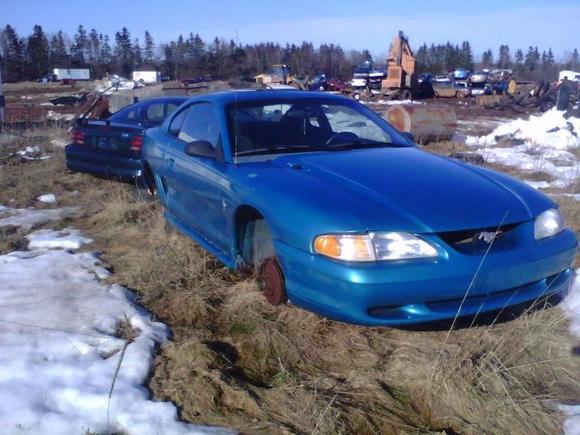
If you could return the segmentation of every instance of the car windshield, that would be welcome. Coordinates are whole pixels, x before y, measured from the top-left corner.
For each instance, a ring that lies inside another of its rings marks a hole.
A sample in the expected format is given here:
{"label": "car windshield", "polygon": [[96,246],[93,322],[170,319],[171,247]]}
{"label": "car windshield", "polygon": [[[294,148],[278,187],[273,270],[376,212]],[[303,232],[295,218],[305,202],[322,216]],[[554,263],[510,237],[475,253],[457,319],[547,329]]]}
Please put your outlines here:
{"label": "car windshield", "polygon": [[231,147],[235,157],[258,155],[281,154],[296,152],[327,152],[357,148],[382,147],[405,147],[411,145],[400,134],[378,115],[358,102],[349,100],[300,98],[292,99],[282,98],[278,100],[253,101],[232,103],[226,108]]}

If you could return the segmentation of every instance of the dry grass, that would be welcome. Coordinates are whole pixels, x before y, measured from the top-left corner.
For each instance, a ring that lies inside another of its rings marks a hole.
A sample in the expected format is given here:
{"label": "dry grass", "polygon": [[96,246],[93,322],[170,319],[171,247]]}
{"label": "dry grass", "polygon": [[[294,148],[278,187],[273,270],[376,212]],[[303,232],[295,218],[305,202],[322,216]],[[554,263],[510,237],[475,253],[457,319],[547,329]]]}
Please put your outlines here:
{"label": "dry grass", "polygon": [[292,306],[272,307],[265,303],[251,277],[230,272],[187,239],[167,228],[157,203],[137,201],[129,187],[118,186],[103,197],[102,210],[87,221],[85,229],[99,240],[106,259],[115,271],[115,280],[137,290],[144,304],[173,328],[173,341],[161,349],[150,386],[156,398],[175,401],[183,418],[190,421],[233,426],[247,433],[420,433],[443,431],[450,433],[553,433],[559,430],[560,419],[551,402],[571,400],[578,395],[580,366],[571,353],[572,343],[566,331],[567,325],[558,309],[534,312],[506,323],[453,331],[445,343],[446,331],[411,331],[387,328],[366,328],[332,322]]}
{"label": "dry grass", "polygon": [[[43,162],[14,165],[1,181],[0,204],[12,197],[22,206],[30,205],[38,193],[54,192],[63,202],[80,203],[86,213],[73,223],[93,238],[114,273],[113,280],[135,290],[143,304],[173,329],[173,340],[159,350],[150,384],[156,400],[173,400],[184,419],[194,422],[232,426],[246,433],[306,433],[329,434],[352,433],[475,433],[506,434],[558,433],[562,418],[556,411],[553,403],[571,401],[580,395],[580,361],[572,355],[573,342],[567,331],[567,323],[558,309],[534,311],[511,321],[451,331],[416,331],[387,328],[367,328],[333,322],[292,306],[272,307],[265,302],[251,276],[231,272],[189,240],[166,226],[158,202],[138,195],[133,187],[78,174],[68,174],[56,158]],[[66,195],[75,189],[81,192],[77,198]]]}

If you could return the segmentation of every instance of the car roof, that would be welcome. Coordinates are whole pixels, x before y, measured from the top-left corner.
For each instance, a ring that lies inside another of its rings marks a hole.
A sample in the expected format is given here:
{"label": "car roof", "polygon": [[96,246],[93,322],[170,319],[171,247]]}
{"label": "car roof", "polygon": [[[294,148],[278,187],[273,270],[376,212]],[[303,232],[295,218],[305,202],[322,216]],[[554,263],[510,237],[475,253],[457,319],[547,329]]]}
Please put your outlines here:
{"label": "car roof", "polygon": [[333,94],[323,93],[319,91],[283,90],[261,89],[254,90],[250,89],[243,89],[241,90],[235,90],[223,91],[195,96],[190,101],[204,100],[202,101],[211,101],[222,105],[226,105],[233,102],[260,101],[272,99],[272,100],[281,99],[322,99],[351,100],[343,96]]}

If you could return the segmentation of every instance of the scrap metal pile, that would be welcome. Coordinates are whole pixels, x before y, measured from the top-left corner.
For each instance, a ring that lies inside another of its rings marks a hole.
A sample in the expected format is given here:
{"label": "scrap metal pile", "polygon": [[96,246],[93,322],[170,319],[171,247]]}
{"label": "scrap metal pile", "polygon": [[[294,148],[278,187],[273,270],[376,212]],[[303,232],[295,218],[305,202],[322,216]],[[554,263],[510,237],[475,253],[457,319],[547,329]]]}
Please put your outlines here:
{"label": "scrap metal pile", "polygon": [[533,109],[538,109],[543,112],[557,106],[559,110],[572,110],[577,112],[580,101],[580,90],[577,82],[567,80],[556,84],[541,80],[531,87],[528,85],[516,90],[515,94],[501,95],[485,95],[476,97],[476,104],[488,109],[510,110],[516,112],[524,112]]}

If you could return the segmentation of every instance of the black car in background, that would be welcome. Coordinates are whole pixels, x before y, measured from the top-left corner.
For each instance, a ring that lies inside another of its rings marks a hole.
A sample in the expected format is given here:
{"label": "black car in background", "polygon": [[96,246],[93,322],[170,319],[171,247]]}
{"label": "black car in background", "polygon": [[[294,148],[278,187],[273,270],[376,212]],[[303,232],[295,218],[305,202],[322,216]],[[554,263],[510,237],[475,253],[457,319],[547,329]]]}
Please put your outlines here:
{"label": "black car in background", "polygon": [[72,143],[66,146],[65,150],[67,167],[72,171],[89,173],[102,176],[116,178],[123,181],[133,181],[142,182],[143,166],[141,159],[141,149],[143,145],[145,130],[159,125],[184,102],[189,98],[186,97],[164,97],[150,99],[129,105],[103,120],[78,119],[71,133]]}

